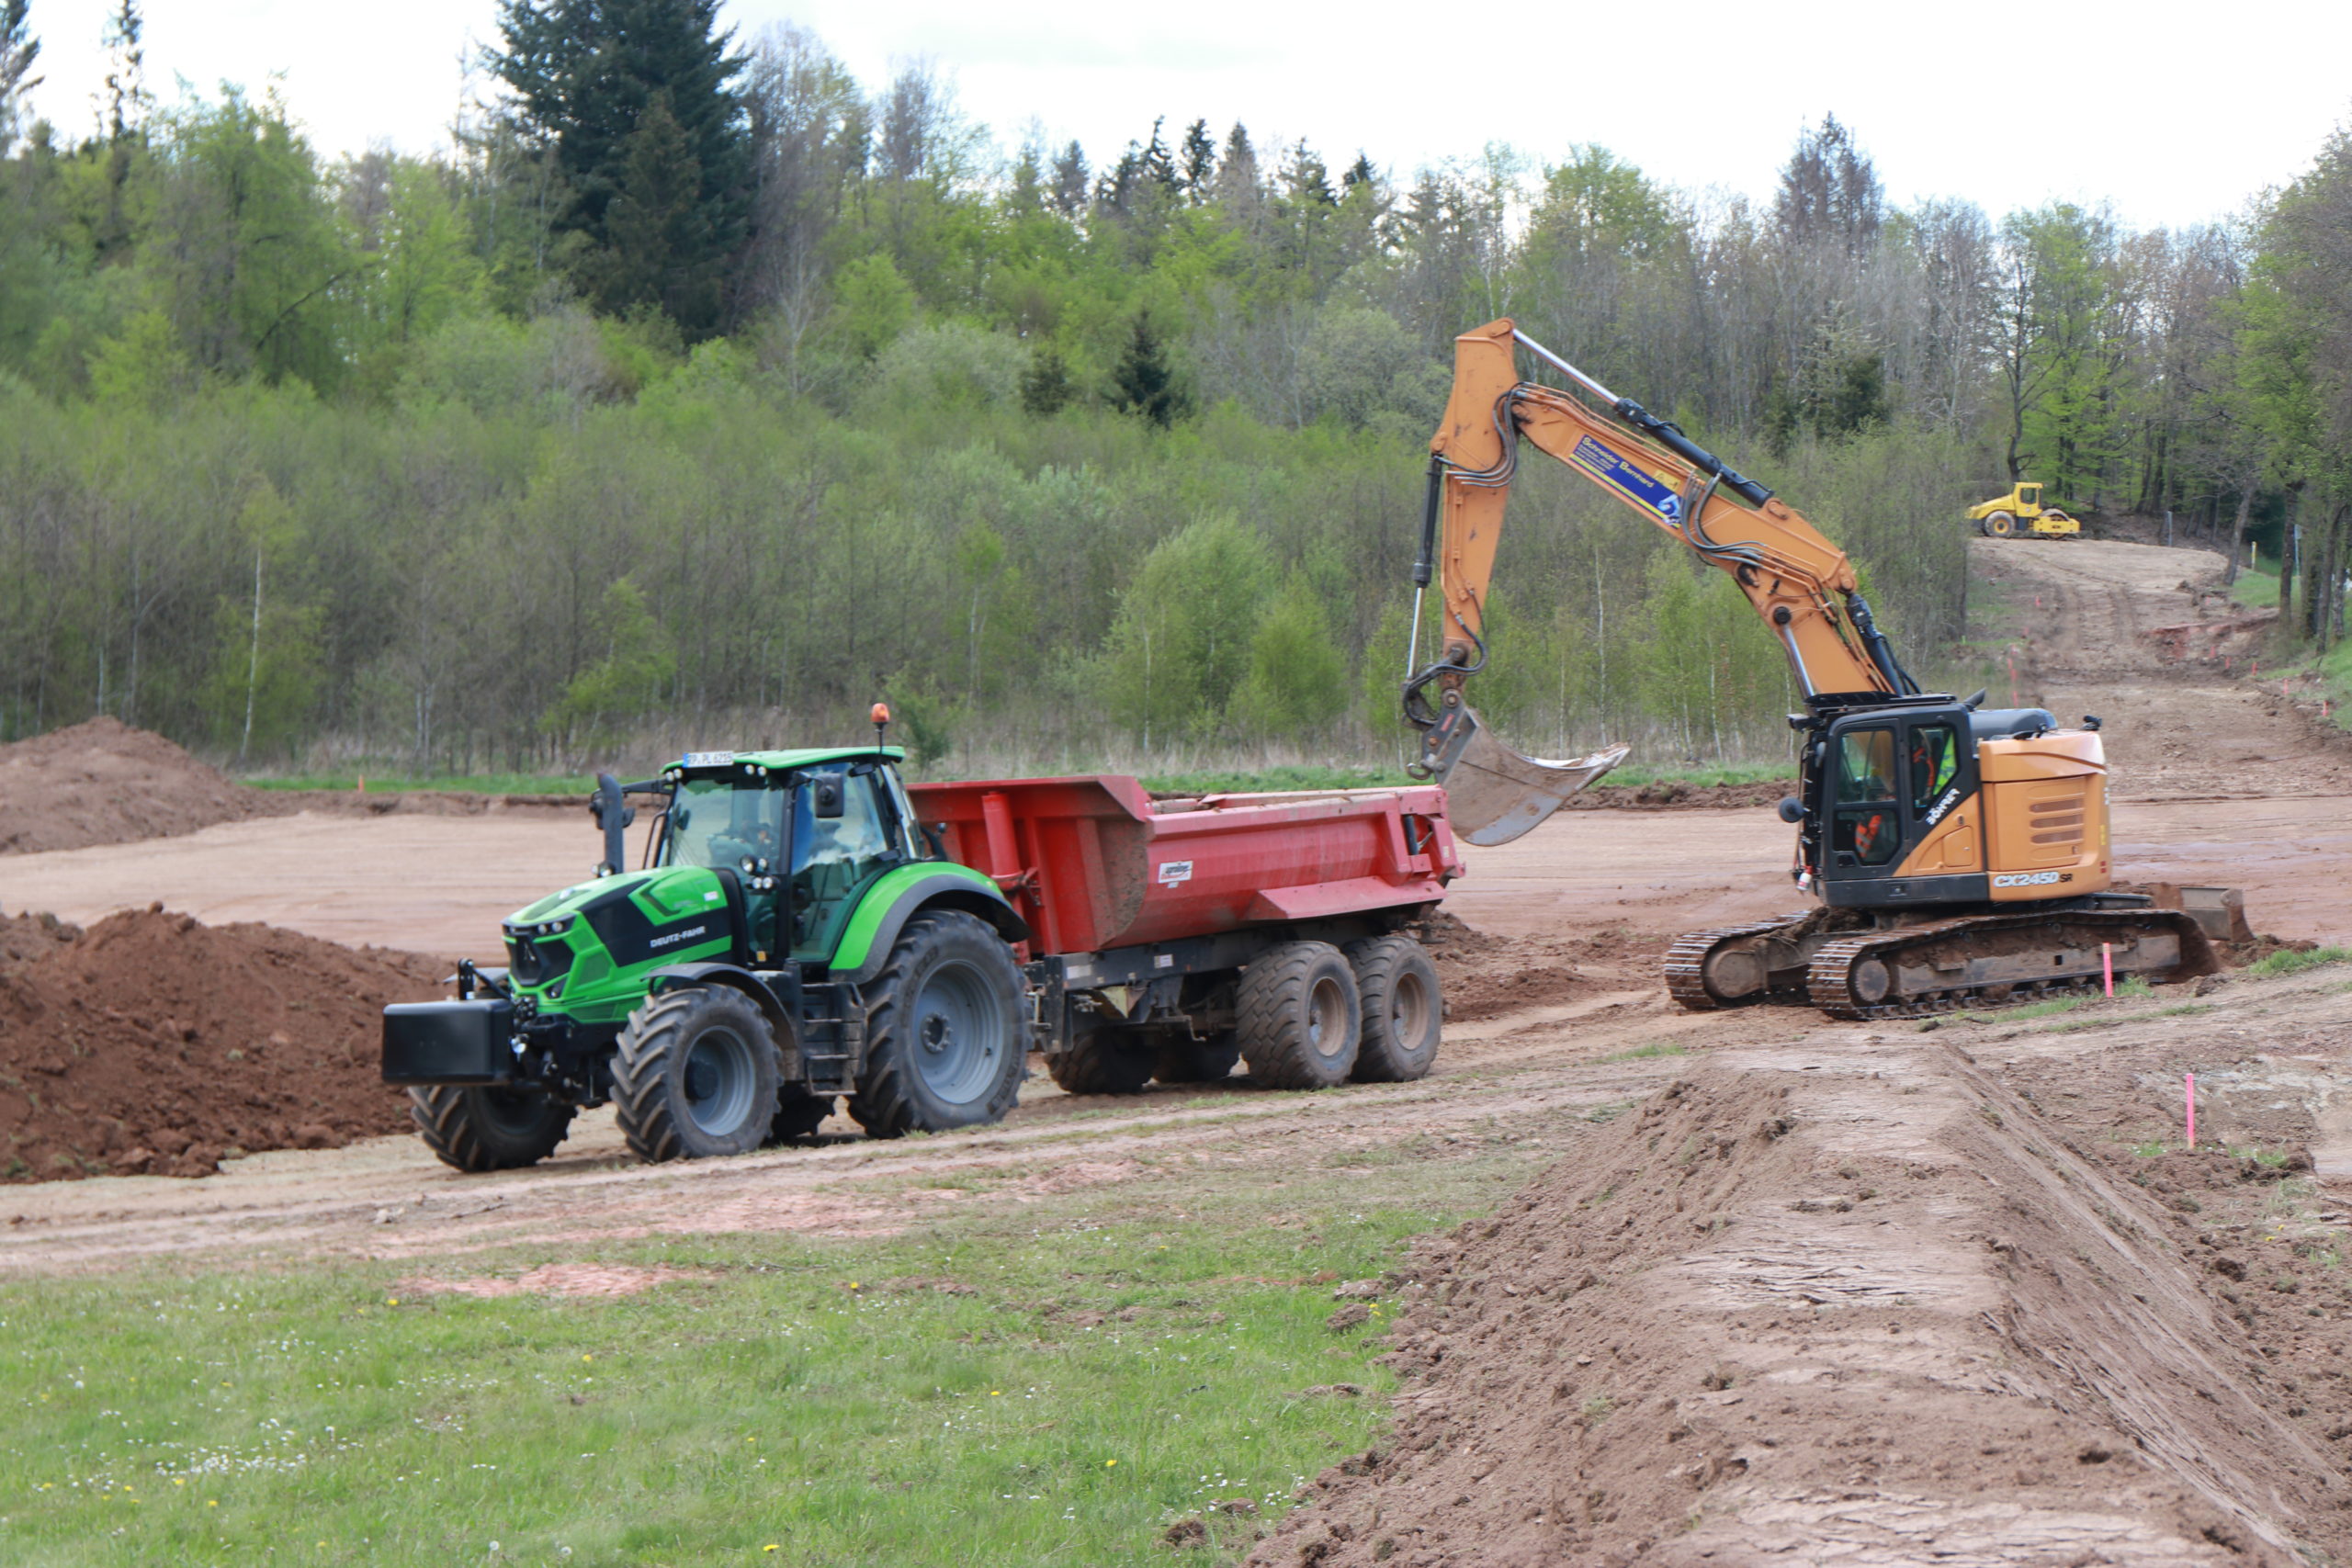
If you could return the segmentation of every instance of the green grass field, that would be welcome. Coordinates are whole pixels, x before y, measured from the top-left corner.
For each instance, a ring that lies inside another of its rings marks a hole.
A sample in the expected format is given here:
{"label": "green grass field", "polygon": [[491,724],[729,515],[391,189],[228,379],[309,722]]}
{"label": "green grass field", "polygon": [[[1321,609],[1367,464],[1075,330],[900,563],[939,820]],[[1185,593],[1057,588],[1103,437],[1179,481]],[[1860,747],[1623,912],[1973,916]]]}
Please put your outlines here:
{"label": "green grass field", "polygon": [[[1406,1238],[1487,1207],[1528,1172],[1527,1156],[1500,1146],[1463,1156],[1122,1184],[1026,1205],[979,1201],[918,1233],[863,1242],[755,1235],[465,1257],[398,1267],[336,1260],[201,1273],[155,1267],[91,1280],[15,1282],[1,1302],[0,1560],[19,1567],[107,1563],[1092,1564],[1162,1562],[1170,1522],[1204,1516],[1219,1560],[1246,1548],[1303,1480],[1376,1438],[1391,1380],[1370,1360],[1389,1305],[1354,1329],[1331,1330],[1333,1280],[1374,1275],[1399,1260]],[[638,1295],[598,1300],[419,1292],[404,1277],[512,1276],[558,1256],[690,1271]]]}

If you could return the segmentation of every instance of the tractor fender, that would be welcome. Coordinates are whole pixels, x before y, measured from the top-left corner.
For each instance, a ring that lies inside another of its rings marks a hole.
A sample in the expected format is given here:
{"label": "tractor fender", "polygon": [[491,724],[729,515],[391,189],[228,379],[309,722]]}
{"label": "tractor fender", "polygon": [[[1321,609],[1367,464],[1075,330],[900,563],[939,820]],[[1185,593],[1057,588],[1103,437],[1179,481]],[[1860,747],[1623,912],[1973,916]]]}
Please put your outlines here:
{"label": "tractor fender", "polygon": [[990,925],[1008,944],[1030,940],[1033,931],[990,879],[969,867],[934,863],[935,870],[905,866],[871,890],[851,919],[828,971],[831,980],[863,986],[884,966],[907,920],[928,909],[951,908],[972,914]]}
{"label": "tractor fender", "polygon": [[787,1077],[797,1073],[799,1031],[791,1010],[765,978],[747,968],[721,962],[699,962],[668,966],[651,973],[647,981],[647,997],[695,987],[725,987],[744,993],[760,1010],[775,1032],[776,1043],[786,1055]]}

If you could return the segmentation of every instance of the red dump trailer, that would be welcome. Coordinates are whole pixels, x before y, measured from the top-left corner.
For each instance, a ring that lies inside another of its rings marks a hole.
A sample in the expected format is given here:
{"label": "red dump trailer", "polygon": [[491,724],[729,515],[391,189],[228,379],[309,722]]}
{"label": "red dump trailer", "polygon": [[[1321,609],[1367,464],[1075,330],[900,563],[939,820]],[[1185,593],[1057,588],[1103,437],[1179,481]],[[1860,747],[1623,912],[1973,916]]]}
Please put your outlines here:
{"label": "red dump trailer", "polygon": [[1430,911],[1462,868],[1439,787],[1154,797],[1132,776],[1087,776],[908,785],[917,818],[939,834],[948,857],[995,878],[1035,933],[1024,957],[1039,1043],[1056,1081],[1075,1093],[1134,1092],[1154,1078],[1174,1084],[1221,1078],[1245,1059],[1254,1079],[1282,1088],[1321,1088],[1347,1080],[1398,1081],[1425,1076],[1435,1057],[1443,1007],[1437,975],[1426,951],[1406,928]]}

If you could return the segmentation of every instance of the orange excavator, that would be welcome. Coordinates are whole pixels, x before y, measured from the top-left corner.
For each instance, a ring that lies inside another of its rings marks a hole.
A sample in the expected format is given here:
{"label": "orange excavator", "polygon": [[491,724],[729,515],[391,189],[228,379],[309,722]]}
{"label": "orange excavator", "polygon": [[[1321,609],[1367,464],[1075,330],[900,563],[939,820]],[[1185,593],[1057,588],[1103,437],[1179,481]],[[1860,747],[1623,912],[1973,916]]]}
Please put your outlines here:
{"label": "orange excavator", "polygon": [[[1800,747],[1800,789],[1779,807],[1798,835],[1792,876],[1815,905],[1799,915],[1681,936],[1665,960],[1670,994],[1690,1010],[1789,1000],[1849,1019],[1907,1017],[2100,985],[2106,976],[2168,982],[2214,971],[2211,941],[2189,916],[2111,889],[2104,754],[2096,716],[2068,728],[2044,708],[1984,709],[1983,700],[1921,692],[1875,624],[1849,558],[1794,510],[1660,419],[1535,343],[1506,318],[1458,336],[1453,393],[1432,446],[1416,589],[1439,581],[1442,602],[1436,658],[1406,682],[1405,716],[1422,733],[1414,772],[1446,784],[1453,830],[1475,844],[1504,843],[1529,830],[1626,754],[1622,746],[1561,762],[1524,757],[1487,732],[1464,697],[1467,680],[1488,661],[1481,630],[1498,542],[1522,441],[1563,463],[1734,580],[1787,654],[1805,710],[1789,716]],[[1566,388],[1521,378],[1519,350],[1564,377]]]}

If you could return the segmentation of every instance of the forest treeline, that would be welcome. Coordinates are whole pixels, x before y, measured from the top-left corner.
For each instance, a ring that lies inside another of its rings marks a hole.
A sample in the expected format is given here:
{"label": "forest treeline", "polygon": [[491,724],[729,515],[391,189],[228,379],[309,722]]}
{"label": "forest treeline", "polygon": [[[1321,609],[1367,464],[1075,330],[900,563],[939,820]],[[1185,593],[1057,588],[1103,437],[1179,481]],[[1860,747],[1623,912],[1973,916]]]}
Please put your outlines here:
{"label": "forest treeline", "polygon": [[[711,0],[505,0],[473,103],[439,154],[321,159],[276,98],[226,87],[161,103],[145,85],[138,5],[119,0],[91,128],[29,122],[23,91],[41,74],[38,0],[0,0],[0,739],[110,714],[254,766],[358,755],[433,770],[569,766],[695,735],[713,743],[849,734],[869,700],[890,696],[927,759],[1134,757],[1272,745],[1336,756],[1395,743],[1424,446],[1445,397],[1453,334],[1501,314],[1772,483],[1857,557],[1885,625],[1921,672],[1966,676],[1962,507],[2029,477],[2079,509],[2163,513],[2219,544],[2301,541],[2284,624],[2323,649],[2340,635],[2352,425],[2352,149],[2339,133],[2302,179],[2207,226],[2142,232],[2069,203],[1993,217],[1963,199],[1891,205],[1866,149],[1834,118],[1804,130],[1767,199],[1672,189],[1595,144],[1509,152],[1405,175],[1173,116],[1114,152],[976,126],[929,66],[861,84],[806,30],[729,36]],[[1477,701],[1531,749],[1634,739],[1649,761],[1778,755],[1789,691],[1779,659],[1728,584],[1550,464],[1521,468]]]}

